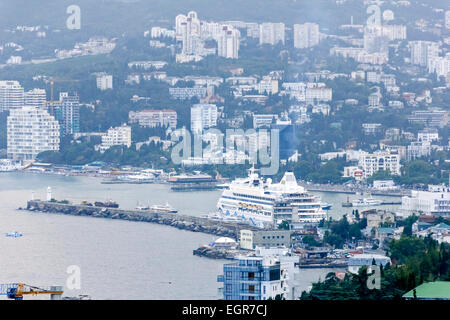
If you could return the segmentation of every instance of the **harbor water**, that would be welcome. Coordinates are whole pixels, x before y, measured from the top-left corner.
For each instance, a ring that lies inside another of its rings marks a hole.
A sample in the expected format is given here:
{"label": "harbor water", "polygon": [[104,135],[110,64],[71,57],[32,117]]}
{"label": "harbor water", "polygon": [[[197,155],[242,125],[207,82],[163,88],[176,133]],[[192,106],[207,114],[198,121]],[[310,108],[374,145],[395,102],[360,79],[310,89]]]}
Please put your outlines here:
{"label": "harbor water", "polygon": [[[73,216],[53,215],[17,210],[18,207],[24,207],[33,194],[35,199],[45,199],[48,185],[52,188],[52,197],[59,200],[66,199],[74,203],[113,200],[125,209],[132,209],[139,205],[169,204],[183,214],[199,216],[213,212],[222,191],[173,192],[166,184],[116,185],[101,184],[100,178],[20,173],[1,173],[0,178],[0,283],[12,283],[19,282],[39,286],[63,285],[66,296],[90,295],[94,299],[219,299],[217,277],[222,271],[223,260],[215,260],[193,256],[192,251],[202,244],[208,244],[216,238],[212,235],[190,232],[156,224]],[[346,201],[348,194],[314,193],[321,196],[322,200],[332,205],[329,215],[336,220],[353,208],[342,208],[341,203]],[[311,283],[324,278],[330,269],[301,269],[301,288],[306,290]],[[71,265],[80,269],[80,288],[72,287],[68,270]],[[20,232],[24,236],[16,238],[6,237],[7,232]],[[393,201],[382,197],[373,197]]]}

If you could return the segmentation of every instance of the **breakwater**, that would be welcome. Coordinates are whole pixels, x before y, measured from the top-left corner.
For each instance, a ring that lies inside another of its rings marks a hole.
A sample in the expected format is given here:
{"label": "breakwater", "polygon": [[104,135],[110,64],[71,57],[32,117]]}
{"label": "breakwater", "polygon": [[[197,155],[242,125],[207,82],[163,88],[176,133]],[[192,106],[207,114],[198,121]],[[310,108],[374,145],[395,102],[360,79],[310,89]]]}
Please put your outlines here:
{"label": "breakwater", "polygon": [[205,218],[164,212],[148,211],[129,210],[81,205],[68,204],[64,203],[35,200],[29,200],[27,204],[26,210],[52,214],[60,214],[76,216],[82,216],[98,218],[127,220],[129,221],[155,223],[193,232],[199,232],[238,239],[241,230],[245,229],[250,230],[262,230],[247,224],[223,222],[224,221],[215,221]]}

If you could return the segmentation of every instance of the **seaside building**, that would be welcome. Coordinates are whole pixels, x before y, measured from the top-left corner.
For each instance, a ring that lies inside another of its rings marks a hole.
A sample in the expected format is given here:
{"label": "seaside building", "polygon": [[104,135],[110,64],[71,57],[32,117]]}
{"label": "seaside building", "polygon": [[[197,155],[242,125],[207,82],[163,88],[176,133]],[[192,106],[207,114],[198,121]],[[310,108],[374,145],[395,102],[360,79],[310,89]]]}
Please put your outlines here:
{"label": "seaside building", "polygon": [[397,213],[400,216],[407,217],[413,214],[420,215],[420,214],[429,215],[450,216],[450,187],[446,187],[445,185],[435,186],[430,185],[427,191],[411,190],[411,196],[406,196],[402,197],[402,204]]}
{"label": "seaside building", "polygon": [[26,107],[10,109],[10,114],[7,119],[7,155],[9,159],[18,160],[34,160],[39,153],[46,151],[58,151],[60,142],[60,127],[58,121],[45,110],[36,107],[28,106]]}
{"label": "seaside building", "polygon": [[282,298],[286,298],[288,291],[288,287],[287,283],[288,275],[287,268],[283,267],[278,258],[265,256],[267,257],[238,257],[237,261],[223,266],[223,275],[218,276],[218,282],[223,282],[223,296],[224,300],[263,300],[274,299],[278,296]]}

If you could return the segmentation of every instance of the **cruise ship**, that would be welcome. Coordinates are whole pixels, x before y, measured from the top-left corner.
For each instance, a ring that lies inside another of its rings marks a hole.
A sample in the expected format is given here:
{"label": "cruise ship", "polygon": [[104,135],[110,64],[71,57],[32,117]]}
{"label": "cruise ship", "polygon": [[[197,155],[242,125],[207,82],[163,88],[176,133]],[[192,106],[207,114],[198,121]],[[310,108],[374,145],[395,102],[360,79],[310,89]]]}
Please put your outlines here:
{"label": "cruise ship", "polygon": [[259,227],[272,226],[276,223],[280,223],[284,220],[291,222],[295,222],[307,224],[317,224],[327,216],[320,203],[314,195],[308,193],[306,189],[298,185],[295,176],[292,172],[286,172],[283,177],[280,183],[273,183],[269,177],[266,181],[257,174],[255,168],[249,169],[249,177],[242,179],[237,179],[230,184],[229,188],[224,190],[217,204],[217,208],[220,215],[237,217]]}

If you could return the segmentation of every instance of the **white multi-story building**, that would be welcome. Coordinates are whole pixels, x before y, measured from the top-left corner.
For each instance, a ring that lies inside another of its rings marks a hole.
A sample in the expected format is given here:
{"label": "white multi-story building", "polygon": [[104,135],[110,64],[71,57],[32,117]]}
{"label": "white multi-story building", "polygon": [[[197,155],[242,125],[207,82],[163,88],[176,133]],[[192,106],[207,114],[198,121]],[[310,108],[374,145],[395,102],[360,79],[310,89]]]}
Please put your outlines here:
{"label": "white multi-story building", "polygon": [[24,105],[24,90],[18,81],[0,81],[0,112],[18,108],[22,108]]}
{"label": "white multi-story building", "polygon": [[375,173],[379,171],[388,171],[394,175],[400,175],[400,157],[398,154],[394,154],[383,152],[379,152],[371,154],[362,154],[359,160],[359,166],[364,172],[365,177],[370,177]]}
{"label": "white multi-story building", "polygon": [[446,187],[445,185],[435,186],[430,185],[427,191],[421,191],[411,190],[411,196],[404,196],[402,199],[402,204],[397,213],[399,216],[407,217],[413,214],[437,215],[444,216],[450,216],[450,187]]}
{"label": "white multi-story building", "polygon": [[444,77],[448,80],[449,78],[450,80],[450,53],[448,53],[443,57],[437,57],[431,58],[428,62],[428,69],[429,73],[436,73],[437,78]]}
{"label": "white multi-story building", "polygon": [[255,39],[259,38],[260,34],[260,27],[258,23],[246,23],[246,27],[247,37],[250,38],[255,38]]}
{"label": "white multi-story building", "polygon": [[25,106],[34,106],[40,108],[45,108],[46,106],[46,91],[43,89],[39,89],[35,88],[35,89],[28,91],[24,94],[24,102]]}
{"label": "white multi-story building", "polygon": [[431,59],[432,60],[439,56],[439,43],[435,42],[427,41],[410,41],[409,44],[411,52],[411,64],[418,65],[424,67],[428,67]]}
{"label": "white multi-story building", "polygon": [[218,115],[217,106],[213,104],[195,104],[191,109],[191,131],[194,133],[200,134],[206,129],[214,127],[217,125],[217,121]]}
{"label": "white multi-story building", "polygon": [[439,135],[438,130],[429,128],[430,129],[425,129],[419,132],[418,135],[418,141],[429,142],[438,141],[439,139]]}
{"label": "white multi-story building", "polygon": [[258,92],[261,94],[274,94],[278,93],[278,86],[279,88],[278,80],[272,79],[271,77],[267,76],[265,76],[260,82],[258,86]]}
{"label": "white multi-story building", "polygon": [[192,97],[202,98],[206,97],[207,93],[207,88],[203,87],[178,87],[174,88],[169,88],[169,93],[171,97],[171,98],[176,99],[184,100],[194,98]]}
{"label": "white multi-story building", "polygon": [[258,129],[256,128],[265,127],[270,127],[271,125],[277,117],[275,114],[254,114],[253,117],[253,128]]}
{"label": "white multi-story building", "polygon": [[260,45],[265,44],[275,45],[281,41],[284,46],[285,40],[285,24],[283,23],[262,23],[260,26]]}
{"label": "white multi-story building", "polygon": [[172,110],[143,110],[138,112],[130,111],[129,114],[129,123],[137,123],[141,126],[146,127],[169,127],[175,129],[177,125],[177,115],[176,111]]}
{"label": "white multi-story building", "polygon": [[407,148],[407,160],[410,161],[418,158],[430,156],[431,152],[431,143],[427,141],[414,141],[416,142],[411,142],[411,143]]}
{"label": "white multi-story building", "polygon": [[307,103],[312,103],[325,101],[325,102],[333,100],[332,99],[332,90],[331,88],[319,87],[314,87],[312,88],[306,88],[305,94],[305,98]]}
{"label": "white multi-story building", "polygon": [[382,124],[378,123],[364,123],[363,122],[362,127],[364,134],[369,135],[374,135],[380,132],[381,132],[382,126]]}
{"label": "white multi-story building", "polygon": [[314,23],[307,23],[303,24],[294,24],[293,32],[294,46],[296,48],[309,48],[318,45],[320,41],[319,25]]}
{"label": "white multi-story building", "polygon": [[46,151],[58,151],[60,142],[60,127],[58,121],[45,110],[35,107],[26,106],[28,107],[16,108],[10,110],[10,114],[7,119],[7,152],[8,158],[16,160],[34,160],[39,153]]}
{"label": "white multi-story building", "polygon": [[220,33],[217,39],[218,45],[218,56],[226,58],[234,59],[238,59],[239,55],[238,56],[240,44],[240,34],[239,30],[225,24],[222,28]]}
{"label": "white multi-story building", "polygon": [[122,126],[109,129],[106,134],[102,136],[102,143],[99,147],[99,151],[103,152],[112,147],[122,145],[128,148],[131,146],[131,128],[124,123]]}
{"label": "white multi-story building", "polygon": [[97,87],[99,89],[103,91],[105,90],[112,89],[113,89],[113,75],[103,74],[102,75],[98,75],[96,79]]}

